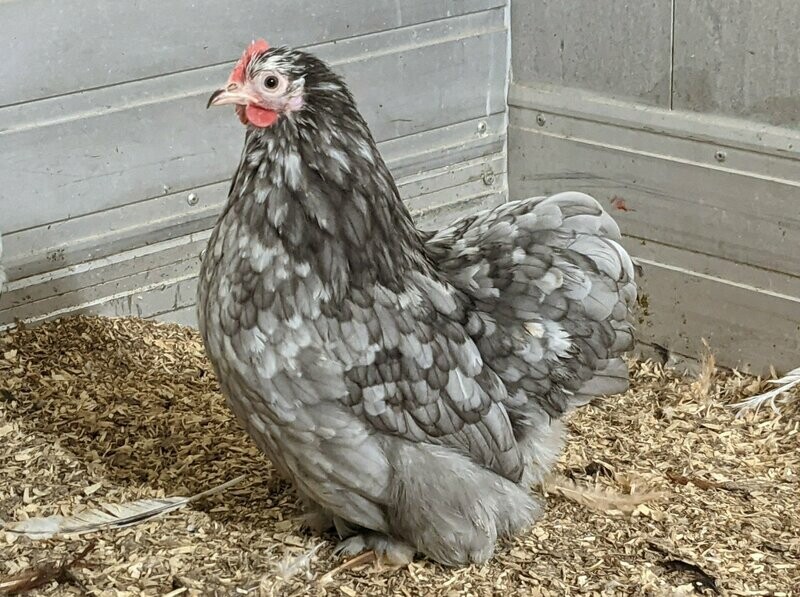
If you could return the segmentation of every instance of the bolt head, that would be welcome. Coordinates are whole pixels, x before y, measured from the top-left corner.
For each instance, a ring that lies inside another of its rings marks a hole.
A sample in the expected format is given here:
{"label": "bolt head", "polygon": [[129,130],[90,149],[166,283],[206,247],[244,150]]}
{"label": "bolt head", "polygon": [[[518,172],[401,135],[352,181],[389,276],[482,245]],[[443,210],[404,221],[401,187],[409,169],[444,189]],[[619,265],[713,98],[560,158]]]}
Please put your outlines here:
{"label": "bolt head", "polygon": [[187,203],[192,206],[196,205],[199,201],[199,196],[195,193],[190,193],[187,197]]}
{"label": "bolt head", "polygon": [[727,155],[725,151],[719,150],[715,153],[715,158],[718,162],[722,162],[726,161],[727,157]]}
{"label": "bolt head", "polygon": [[537,124],[540,126],[544,126],[546,123],[546,117],[542,114],[538,114],[536,118]]}
{"label": "bolt head", "polygon": [[488,172],[483,175],[483,183],[487,186],[491,186],[495,181],[495,176],[492,172]]}
{"label": "bolt head", "polygon": [[478,133],[482,134],[486,132],[487,130],[487,125],[485,121],[480,121],[477,126],[477,129]]}

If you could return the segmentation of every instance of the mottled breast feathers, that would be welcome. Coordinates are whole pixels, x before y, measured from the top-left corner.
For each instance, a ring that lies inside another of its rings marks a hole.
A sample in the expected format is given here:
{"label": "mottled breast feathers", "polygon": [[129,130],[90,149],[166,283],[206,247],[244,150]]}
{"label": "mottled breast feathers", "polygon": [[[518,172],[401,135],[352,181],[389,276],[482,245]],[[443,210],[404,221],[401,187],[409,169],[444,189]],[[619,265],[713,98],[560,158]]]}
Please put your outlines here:
{"label": "mottled breast feathers", "polygon": [[323,312],[330,327],[326,335],[337,358],[344,363],[348,395],[345,400],[355,413],[378,431],[403,437],[411,441],[432,443],[456,449],[481,464],[510,479],[517,480],[522,475],[523,465],[504,403],[507,399],[506,390],[495,373],[485,365],[476,344],[460,323],[465,314],[453,288],[414,271],[404,281],[404,291],[397,293],[379,285],[355,290],[344,308]]}

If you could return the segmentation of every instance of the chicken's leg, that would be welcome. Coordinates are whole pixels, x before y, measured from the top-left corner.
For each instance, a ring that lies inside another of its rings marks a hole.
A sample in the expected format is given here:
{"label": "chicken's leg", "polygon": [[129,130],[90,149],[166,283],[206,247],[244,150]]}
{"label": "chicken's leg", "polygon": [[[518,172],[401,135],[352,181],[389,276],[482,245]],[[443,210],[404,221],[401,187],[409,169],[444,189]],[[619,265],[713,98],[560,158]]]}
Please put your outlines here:
{"label": "chicken's leg", "polygon": [[345,539],[338,544],[334,551],[334,555],[353,555],[373,552],[376,559],[391,566],[404,566],[412,562],[416,550],[406,543],[382,534],[366,532]]}

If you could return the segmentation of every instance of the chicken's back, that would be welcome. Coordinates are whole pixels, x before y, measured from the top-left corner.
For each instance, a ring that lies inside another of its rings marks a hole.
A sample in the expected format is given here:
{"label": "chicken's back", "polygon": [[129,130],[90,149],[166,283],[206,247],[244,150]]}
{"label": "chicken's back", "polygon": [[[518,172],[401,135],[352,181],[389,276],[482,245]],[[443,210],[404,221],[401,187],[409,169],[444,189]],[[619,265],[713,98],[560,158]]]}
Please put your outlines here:
{"label": "chicken's back", "polygon": [[507,407],[519,441],[535,442],[525,451],[542,465],[532,469],[532,481],[548,468],[560,448],[560,432],[552,427],[563,414],[597,396],[621,393],[628,388],[628,368],[621,355],[634,346],[631,313],[637,294],[632,261],[622,245],[619,227],[594,198],[582,193],[570,192],[512,202],[463,218],[432,236],[426,244],[444,277],[465,294],[472,307],[467,328],[479,348],[485,363],[494,370],[506,385],[510,402]]}

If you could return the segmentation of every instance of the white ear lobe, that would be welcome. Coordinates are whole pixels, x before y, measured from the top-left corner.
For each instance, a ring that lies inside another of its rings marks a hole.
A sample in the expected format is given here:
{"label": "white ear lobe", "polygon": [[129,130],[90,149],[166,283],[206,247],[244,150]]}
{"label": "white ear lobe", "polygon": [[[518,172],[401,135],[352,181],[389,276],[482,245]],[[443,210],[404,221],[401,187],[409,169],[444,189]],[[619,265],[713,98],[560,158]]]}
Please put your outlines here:
{"label": "white ear lobe", "polygon": [[289,89],[287,90],[289,94],[295,94],[299,91],[304,89],[305,84],[305,80],[304,76],[299,78],[292,81]]}

